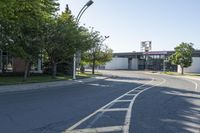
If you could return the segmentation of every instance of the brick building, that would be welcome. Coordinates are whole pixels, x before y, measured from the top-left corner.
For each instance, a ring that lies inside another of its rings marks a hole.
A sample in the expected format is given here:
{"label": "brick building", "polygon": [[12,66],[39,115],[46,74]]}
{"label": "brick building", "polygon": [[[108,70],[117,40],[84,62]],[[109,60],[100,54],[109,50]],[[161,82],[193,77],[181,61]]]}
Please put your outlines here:
{"label": "brick building", "polygon": [[[10,72],[19,73],[23,73],[25,69],[25,63],[22,59],[13,57],[7,52],[0,50],[0,72]],[[42,73],[42,60],[40,59],[39,58],[36,64],[35,62],[35,64],[31,66],[31,72],[36,73]]]}

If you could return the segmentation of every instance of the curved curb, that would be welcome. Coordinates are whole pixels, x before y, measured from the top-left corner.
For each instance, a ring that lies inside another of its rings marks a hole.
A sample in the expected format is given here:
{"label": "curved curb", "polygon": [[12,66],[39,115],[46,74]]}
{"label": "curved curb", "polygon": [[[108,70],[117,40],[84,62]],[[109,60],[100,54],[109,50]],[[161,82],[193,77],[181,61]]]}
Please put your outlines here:
{"label": "curved curb", "polygon": [[0,86],[0,94],[14,92],[18,92],[34,90],[46,89],[54,87],[60,87],[73,85],[78,84],[93,82],[100,80],[105,80],[103,79],[111,78],[107,76],[101,76],[97,77],[89,78],[77,80],[58,81],[52,82],[36,83],[26,84],[12,85]]}

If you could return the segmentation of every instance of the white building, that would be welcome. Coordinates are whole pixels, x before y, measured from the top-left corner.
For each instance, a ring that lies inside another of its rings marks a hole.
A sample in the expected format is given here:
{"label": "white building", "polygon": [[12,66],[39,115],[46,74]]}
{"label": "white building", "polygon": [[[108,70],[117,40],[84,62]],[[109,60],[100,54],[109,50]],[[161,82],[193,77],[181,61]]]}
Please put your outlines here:
{"label": "white building", "polygon": [[[135,70],[143,70],[162,71],[176,71],[180,72],[180,67],[175,65],[170,64],[167,60],[167,56],[168,57],[174,53],[174,51],[153,51],[151,52],[139,52],[121,53],[115,53],[114,52],[112,61],[108,62],[105,66],[105,69],[114,70],[120,69]],[[200,73],[200,50],[196,50],[193,54],[193,62],[191,66],[187,68],[185,68],[185,72],[191,72]]]}

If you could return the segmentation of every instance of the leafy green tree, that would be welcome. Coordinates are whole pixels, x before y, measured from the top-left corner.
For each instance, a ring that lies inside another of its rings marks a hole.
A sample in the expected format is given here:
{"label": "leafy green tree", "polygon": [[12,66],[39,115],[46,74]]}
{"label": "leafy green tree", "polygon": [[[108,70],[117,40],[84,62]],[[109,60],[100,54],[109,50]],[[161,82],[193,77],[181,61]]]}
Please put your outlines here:
{"label": "leafy green tree", "polygon": [[1,5],[0,7],[2,12],[4,12],[0,14],[0,18],[4,18],[5,21],[1,21],[0,25],[2,30],[1,35],[3,36],[2,39],[2,44],[7,46],[9,50],[10,53],[16,57],[18,57],[24,60],[26,65],[25,68],[24,79],[26,80],[29,72],[31,63],[35,61],[41,53],[43,41],[41,37],[43,32],[42,33],[41,27],[44,22],[47,19],[53,15],[58,8],[58,3],[57,5],[56,0],[36,0],[32,1],[18,0],[10,0],[9,3],[5,3],[8,1],[1,1]]}
{"label": "leafy green tree", "polygon": [[73,54],[78,50],[76,49],[83,51],[89,48],[89,37],[88,31],[86,28],[82,27],[78,27],[78,26],[73,16],[69,10],[67,10],[61,14],[56,16],[50,20],[48,24],[46,26],[46,30],[47,28],[45,35],[46,38],[44,42],[45,46],[44,48],[47,55],[49,61],[52,66],[52,77],[54,78],[56,77],[57,69],[57,64],[66,62],[66,60],[73,57]]}
{"label": "leafy green tree", "polygon": [[11,36],[13,32],[12,33],[12,28],[13,26],[12,25],[16,22],[14,21],[15,15],[14,17],[14,12],[13,8],[12,8],[15,2],[14,0],[7,1],[5,0],[1,0],[0,3],[0,49],[5,50],[8,44],[12,44],[13,43],[12,36]]}
{"label": "leafy green tree", "polygon": [[70,46],[69,39],[71,34],[69,35],[68,33],[72,32],[74,26],[69,24],[71,24],[72,23],[68,20],[70,19],[68,14],[64,13],[63,12],[62,16],[54,16],[56,17],[51,19],[46,27],[45,40],[44,45],[45,43],[44,49],[47,55],[48,59],[49,63],[50,62],[52,70],[52,77],[54,78],[56,77],[57,69],[57,64],[61,63],[74,52],[69,50],[71,46]]}
{"label": "leafy green tree", "polygon": [[8,50],[14,57],[18,57],[25,61],[26,67],[24,75],[25,81],[28,76],[31,64],[36,61],[42,53],[46,58],[52,65],[52,76],[55,77],[57,70],[57,64],[60,63],[65,62],[67,58],[72,58],[73,55],[77,50],[82,52],[86,51],[92,47],[94,40],[92,35],[87,28],[83,27],[79,27],[72,14],[68,7],[67,7],[65,12],[60,15],[55,14],[58,9],[59,5],[57,4],[57,0],[35,0],[31,1],[21,0],[1,0],[0,3],[0,48]]}
{"label": "leafy green tree", "polygon": [[87,64],[85,63],[92,65],[92,74],[95,74],[95,67],[99,66],[97,65],[102,65],[112,60],[112,51],[113,53],[112,49],[108,48],[108,46],[104,45],[103,42],[105,39],[101,36],[99,32],[93,32],[92,35],[92,46],[88,51],[83,54],[82,59],[82,64]]}
{"label": "leafy green tree", "polygon": [[192,62],[192,54],[194,50],[193,45],[192,43],[181,43],[179,46],[175,47],[175,52],[174,54],[170,56],[170,62],[175,65],[180,65],[181,69],[181,73],[183,76],[184,72],[184,68],[187,67],[191,66]]}

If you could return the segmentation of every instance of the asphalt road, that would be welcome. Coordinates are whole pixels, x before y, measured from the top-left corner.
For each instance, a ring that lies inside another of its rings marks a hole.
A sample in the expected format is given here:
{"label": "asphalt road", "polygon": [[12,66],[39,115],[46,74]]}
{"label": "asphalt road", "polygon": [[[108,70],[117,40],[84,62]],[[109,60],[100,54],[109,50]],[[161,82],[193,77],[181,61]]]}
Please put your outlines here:
{"label": "asphalt road", "polygon": [[62,87],[53,88],[30,91],[7,93],[0,94],[0,133],[81,133],[88,132],[93,133],[97,132],[112,133],[195,133],[200,133],[200,85],[199,81],[189,80],[166,76],[155,74],[146,74],[141,72],[125,71],[104,71],[104,73],[116,75],[116,77],[111,78],[88,83],[84,83]]}

